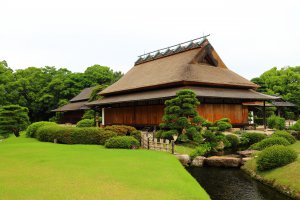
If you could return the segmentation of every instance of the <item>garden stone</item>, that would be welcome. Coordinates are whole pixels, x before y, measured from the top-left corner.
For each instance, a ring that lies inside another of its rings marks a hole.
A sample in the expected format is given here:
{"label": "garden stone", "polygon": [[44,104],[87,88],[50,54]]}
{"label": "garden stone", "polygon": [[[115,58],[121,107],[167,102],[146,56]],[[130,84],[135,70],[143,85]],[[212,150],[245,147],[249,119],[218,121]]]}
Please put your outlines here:
{"label": "garden stone", "polygon": [[208,158],[207,157],[204,161],[204,164],[208,166],[217,167],[239,167],[241,164],[241,158],[232,157],[222,156],[213,156]]}
{"label": "garden stone", "polygon": [[191,161],[191,159],[189,155],[185,154],[179,154],[175,155],[182,164],[182,165],[187,166],[188,166]]}
{"label": "garden stone", "polygon": [[252,157],[244,157],[246,158],[242,158],[241,163],[243,165],[248,161],[252,159]]}
{"label": "garden stone", "polygon": [[198,156],[194,158],[191,164],[191,166],[202,167],[204,162],[205,157],[202,156]]}
{"label": "garden stone", "polygon": [[246,150],[242,151],[238,151],[237,153],[243,157],[251,157],[255,152],[256,154],[257,150]]}

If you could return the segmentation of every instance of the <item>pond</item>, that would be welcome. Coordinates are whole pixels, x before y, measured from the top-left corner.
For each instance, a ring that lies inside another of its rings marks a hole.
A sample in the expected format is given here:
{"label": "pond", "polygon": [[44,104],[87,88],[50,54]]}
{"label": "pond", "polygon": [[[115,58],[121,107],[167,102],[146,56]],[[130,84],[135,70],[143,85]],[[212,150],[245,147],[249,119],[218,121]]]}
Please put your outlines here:
{"label": "pond", "polygon": [[210,196],[212,200],[290,200],[292,199],[278,192],[270,187],[263,184],[253,179],[242,171],[242,170],[234,168],[227,168],[197,167],[188,167],[187,169],[190,173],[200,184],[207,192]]}

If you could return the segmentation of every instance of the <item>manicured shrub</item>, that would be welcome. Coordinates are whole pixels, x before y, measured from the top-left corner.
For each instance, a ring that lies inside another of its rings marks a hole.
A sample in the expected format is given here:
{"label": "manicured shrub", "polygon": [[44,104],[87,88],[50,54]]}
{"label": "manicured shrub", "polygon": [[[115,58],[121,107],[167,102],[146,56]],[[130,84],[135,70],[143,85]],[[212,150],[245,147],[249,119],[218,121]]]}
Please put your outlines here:
{"label": "manicured shrub", "polygon": [[285,128],[285,119],[278,116],[273,115],[268,118],[267,119],[267,123],[269,128],[274,128],[280,130],[286,129]]}
{"label": "manicured shrub", "polygon": [[41,122],[37,122],[33,123],[27,127],[26,132],[26,136],[29,137],[34,137],[32,138],[36,137],[36,133],[38,129],[44,126],[53,125],[57,125],[57,124],[53,122],[43,121],[39,121]]}
{"label": "manicured shrub", "polygon": [[56,138],[58,143],[69,144],[99,144],[103,145],[107,139],[117,136],[118,135],[114,132],[102,129],[103,128],[90,127],[84,128],[72,127],[68,126],[48,125],[49,126],[44,126],[38,129],[37,134],[36,132],[37,138],[38,140],[46,142],[53,142]]}
{"label": "manicured shrub", "polygon": [[250,145],[249,146],[255,143],[259,142],[267,137],[265,134],[253,132],[249,133],[251,132],[245,132],[247,133],[242,133],[241,138],[241,144],[246,146]]}
{"label": "manicured shrub", "polygon": [[120,136],[123,136],[130,135],[131,132],[136,131],[136,128],[131,126],[121,125],[114,125],[110,126],[106,126],[105,129],[105,130],[109,130],[115,132]]}
{"label": "manicured shrub", "polygon": [[137,141],[134,137],[130,136],[119,136],[108,139],[105,143],[105,147],[108,148],[113,148],[130,149],[139,147],[139,141]]}
{"label": "manicured shrub", "polygon": [[263,139],[263,140],[259,142],[252,145],[251,148],[252,149],[258,150],[262,150],[268,147],[276,145],[281,145],[286,146],[291,144],[284,138],[282,137],[271,137],[269,138]]}
{"label": "manicured shrub", "polygon": [[287,147],[280,145],[274,145],[276,146],[272,146],[265,149],[260,153],[258,154],[257,163],[257,168],[260,172],[261,171],[267,170],[286,165],[296,160],[298,155],[295,151]]}
{"label": "manicured shrub", "polygon": [[294,125],[293,124],[290,128],[291,130],[300,131],[300,119],[298,120],[297,121]]}
{"label": "manicured shrub", "polygon": [[220,131],[224,131],[229,129],[233,127],[232,126],[230,123],[230,119],[226,118],[222,118],[222,119],[216,121],[213,126],[218,127],[219,132]]}
{"label": "manicured shrub", "polygon": [[211,151],[211,147],[209,143],[204,143],[206,144],[202,144],[197,147],[190,153],[190,157],[193,159],[198,156],[202,156],[206,154]]}
{"label": "manicured shrub", "polygon": [[132,136],[138,140],[139,142],[141,139],[141,132],[137,130],[133,131],[130,133],[130,136]]}
{"label": "manicured shrub", "polygon": [[295,143],[296,141],[295,137],[293,136],[289,133],[285,131],[278,131],[280,130],[276,131],[270,136],[273,137],[282,137],[284,138],[291,144]]}
{"label": "manicured shrub", "polygon": [[84,119],[80,120],[78,123],[77,121],[76,127],[94,127],[95,125],[94,119]]}
{"label": "manicured shrub", "polygon": [[238,138],[237,136],[232,134],[228,134],[227,136],[226,134],[226,138],[229,142],[231,147],[234,148],[238,147],[240,142],[239,136]]}

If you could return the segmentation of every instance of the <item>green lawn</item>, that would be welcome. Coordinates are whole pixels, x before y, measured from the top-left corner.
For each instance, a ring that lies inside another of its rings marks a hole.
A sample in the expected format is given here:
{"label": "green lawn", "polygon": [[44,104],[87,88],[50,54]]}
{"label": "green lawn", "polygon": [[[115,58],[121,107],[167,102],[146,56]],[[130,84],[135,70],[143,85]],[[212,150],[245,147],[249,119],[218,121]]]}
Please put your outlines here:
{"label": "green lawn", "polygon": [[0,143],[0,199],[52,199],[99,199],[103,200],[110,199],[134,200],[161,199],[180,200],[185,199],[189,200],[198,199],[204,200],[209,198],[207,194],[196,181],[181,165],[173,155],[167,153],[144,150],[114,150],[95,145],[65,145],[39,142],[34,139],[24,138],[25,137],[18,138],[12,137]]}
{"label": "green lawn", "polygon": [[[300,195],[300,155],[299,155],[297,160],[294,162],[282,167],[271,170],[264,172],[260,172],[256,171],[256,166],[255,159],[253,159],[247,162],[244,167],[253,171],[254,171],[265,179],[271,181],[275,181],[275,185],[280,185],[286,187],[288,187],[293,190]],[[290,146],[290,147],[294,149],[300,154],[300,141],[297,141],[296,143]]]}

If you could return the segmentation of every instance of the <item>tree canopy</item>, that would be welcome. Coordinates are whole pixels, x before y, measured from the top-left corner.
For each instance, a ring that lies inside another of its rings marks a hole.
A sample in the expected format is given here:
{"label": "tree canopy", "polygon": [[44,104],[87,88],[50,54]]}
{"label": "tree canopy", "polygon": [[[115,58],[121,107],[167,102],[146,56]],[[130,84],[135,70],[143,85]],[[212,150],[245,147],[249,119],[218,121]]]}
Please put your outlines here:
{"label": "tree canopy", "polygon": [[251,81],[261,86],[258,90],[260,92],[272,95],[277,95],[281,96],[284,100],[294,103],[297,105],[298,109],[300,108],[300,66],[296,66],[298,67],[286,67],[279,69],[275,67],[265,72],[260,76],[256,78],[253,78]]}
{"label": "tree canopy", "polygon": [[82,73],[75,73],[65,68],[58,68],[47,66],[41,68],[33,67],[29,67],[25,69],[21,69],[14,71],[10,69],[5,61],[0,61],[0,107],[5,105],[16,104],[28,108],[31,121],[48,120],[53,115],[50,111],[66,103],[70,99],[77,95],[83,88],[99,85],[109,85],[118,80],[122,76],[122,72],[116,72],[108,67],[99,65],[94,65],[89,67]]}

